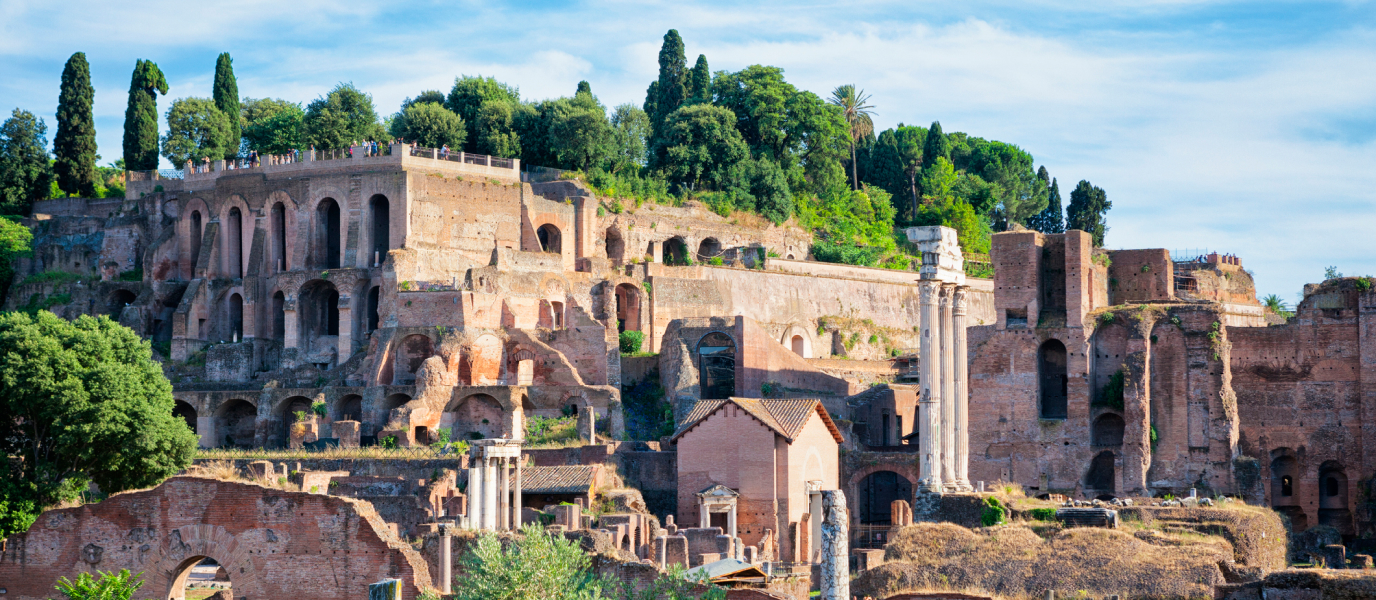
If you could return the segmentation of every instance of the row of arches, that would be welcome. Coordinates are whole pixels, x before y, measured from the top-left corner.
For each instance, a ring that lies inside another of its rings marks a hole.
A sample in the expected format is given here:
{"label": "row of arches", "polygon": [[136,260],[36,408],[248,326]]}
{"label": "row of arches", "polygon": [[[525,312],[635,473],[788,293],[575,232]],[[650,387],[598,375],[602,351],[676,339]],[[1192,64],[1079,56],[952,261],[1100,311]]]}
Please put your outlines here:
{"label": "row of arches", "polygon": [[[308,225],[308,246],[303,253],[295,252],[290,243],[290,231],[294,229],[298,219],[290,198],[279,192],[273,195],[280,197],[268,208],[268,273],[281,272],[302,268],[317,269],[333,269],[348,266],[378,267],[392,247],[390,200],[384,194],[375,194],[367,201],[366,222],[361,229],[369,238],[361,247],[365,254],[357,265],[344,265],[342,258],[346,224],[339,201],[332,197],[324,197],[316,203]],[[230,278],[242,278],[246,274],[253,227],[245,222],[246,206],[231,206],[223,213],[220,245],[222,252],[222,264],[217,274]],[[187,259],[185,279],[195,278],[194,270],[201,257],[205,228],[210,220],[204,202],[195,199],[189,206],[185,221]],[[216,276],[215,271],[206,276]]]}
{"label": "row of arches", "polygon": [[1306,499],[1311,503],[1315,494],[1318,502],[1317,524],[1331,526],[1346,536],[1354,533],[1352,516],[1349,505],[1348,478],[1341,463],[1335,460],[1327,460],[1320,464],[1315,479],[1307,479],[1293,450],[1285,447],[1273,451],[1270,466],[1270,500],[1273,509],[1289,517],[1294,531],[1302,531],[1311,525],[1308,512],[1304,508]]}
{"label": "row of arches", "polygon": [[723,244],[715,237],[707,237],[698,243],[696,250],[690,249],[688,241],[683,236],[675,236],[662,242],[650,241],[644,250],[643,255],[629,255],[626,241],[618,226],[610,226],[605,233],[605,249],[607,258],[614,264],[622,264],[635,261],[645,256],[655,256],[655,244],[661,244],[662,260],[667,265],[687,265],[690,257],[697,263],[709,263],[711,259],[724,257]]}

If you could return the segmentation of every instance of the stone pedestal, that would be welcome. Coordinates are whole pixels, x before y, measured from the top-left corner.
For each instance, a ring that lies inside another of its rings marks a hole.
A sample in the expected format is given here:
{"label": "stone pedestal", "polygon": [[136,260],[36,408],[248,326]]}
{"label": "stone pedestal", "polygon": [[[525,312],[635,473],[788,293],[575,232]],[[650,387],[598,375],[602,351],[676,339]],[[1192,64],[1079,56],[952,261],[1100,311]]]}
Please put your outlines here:
{"label": "stone pedestal", "polygon": [[309,443],[317,441],[319,437],[319,425],[317,421],[313,416],[304,421],[299,421],[292,424],[289,429],[289,448],[296,449],[302,448],[305,443]]}
{"label": "stone pedestal", "polygon": [[361,422],[350,420],[344,420],[342,421],[335,421],[332,425],[332,431],[335,437],[339,440],[340,447],[349,448],[355,448],[360,446],[361,426]]}

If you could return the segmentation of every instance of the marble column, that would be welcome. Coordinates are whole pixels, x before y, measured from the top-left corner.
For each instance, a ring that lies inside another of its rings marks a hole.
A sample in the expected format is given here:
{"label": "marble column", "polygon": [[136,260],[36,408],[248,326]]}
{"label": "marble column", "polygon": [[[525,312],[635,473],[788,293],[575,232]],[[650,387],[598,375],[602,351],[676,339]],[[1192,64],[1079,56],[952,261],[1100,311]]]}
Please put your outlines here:
{"label": "marble column", "polygon": [[839,490],[829,490],[820,492],[825,515],[825,520],[822,527],[820,580],[819,584],[821,600],[850,600],[849,543],[848,525],[849,521],[847,502],[844,493]]}
{"label": "marble column", "polygon": [[498,486],[495,459],[484,457],[484,464],[484,515],[483,530],[493,531],[497,530]]}
{"label": "marble column", "polygon": [[510,458],[502,457],[499,461],[500,498],[499,505],[499,530],[508,532],[511,528],[510,511]]}
{"label": "marble column", "polygon": [[483,480],[484,470],[481,463],[481,458],[471,457],[467,490],[468,500],[468,529],[479,530],[483,527],[482,513],[483,497]]}
{"label": "marble column", "polygon": [[919,427],[920,469],[919,491],[923,493],[939,493],[943,491],[940,470],[941,433],[940,416],[939,336],[938,297],[941,283],[933,280],[923,280],[919,282],[920,306],[920,390],[918,423]]}
{"label": "marble column", "polygon": [[522,480],[522,465],[524,461],[524,456],[518,454],[516,461],[515,472],[515,481],[513,493],[514,498],[512,509],[514,528],[518,530],[522,527],[522,511],[523,503]]}
{"label": "marble column", "polygon": [[956,412],[953,349],[954,344],[952,323],[955,285],[947,283],[943,287],[940,298],[941,378],[941,461],[943,490],[950,492],[956,491],[956,478],[955,457],[956,435],[955,424],[957,417]]}
{"label": "marble column", "polygon": [[967,492],[973,491],[968,475],[969,459],[968,378],[967,319],[969,299],[968,286],[959,286],[956,291],[953,309],[953,328],[954,344],[952,350],[954,358],[955,400],[955,468],[956,486],[958,491]]}

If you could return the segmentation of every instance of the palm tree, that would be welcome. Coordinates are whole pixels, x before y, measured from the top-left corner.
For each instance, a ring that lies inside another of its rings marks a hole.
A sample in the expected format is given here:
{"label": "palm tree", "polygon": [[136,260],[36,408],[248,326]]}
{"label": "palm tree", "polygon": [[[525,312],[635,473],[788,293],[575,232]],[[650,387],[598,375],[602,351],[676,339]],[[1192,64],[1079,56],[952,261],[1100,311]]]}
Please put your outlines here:
{"label": "palm tree", "polygon": [[1286,310],[1285,305],[1281,297],[1275,294],[1271,294],[1262,298],[1262,302],[1265,308],[1273,312],[1278,314]]}
{"label": "palm tree", "polygon": [[870,97],[853,84],[846,84],[837,87],[828,102],[841,108],[845,119],[849,125],[851,137],[851,154],[853,189],[858,189],[858,171],[856,157],[856,146],[859,141],[873,134],[872,106],[868,104]]}

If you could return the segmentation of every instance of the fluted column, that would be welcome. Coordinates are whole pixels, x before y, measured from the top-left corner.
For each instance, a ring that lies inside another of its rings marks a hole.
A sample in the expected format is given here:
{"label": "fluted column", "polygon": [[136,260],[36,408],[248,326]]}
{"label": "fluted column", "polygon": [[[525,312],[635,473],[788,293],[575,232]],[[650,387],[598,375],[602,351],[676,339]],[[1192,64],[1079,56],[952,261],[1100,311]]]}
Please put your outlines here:
{"label": "fluted column", "polygon": [[948,283],[943,285],[940,297],[940,340],[941,428],[941,461],[943,490],[948,491],[956,491],[955,451],[956,441],[955,424],[956,420],[953,348],[954,344],[952,323],[955,285]]}
{"label": "fluted column", "polygon": [[940,424],[939,325],[938,297],[941,283],[933,280],[923,280],[919,282],[920,304],[920,380],[919,419],[920,469],[919,491],[926,493],[939,493],[943,491],[940,471],[941,429]]}
{"label": "fluted column", "polygon": [[472,530],[480,530],[484,527],[482,519],[483,479],[484,471],[480,457],[472,456],[470,462],[467,490],[467,516],[468,528]]}
{"label": "fluted column", "polygon": [[498,488],[496,459],[483,457],[485,473],[484,478],[484,520],[483,529],[489,531],[497,531],[498,501]]}
{"label": "fluted column", "polygon": [[954,343],[953,347],[955,392],[954,400],[955,410],[955,473],[957,490],[963,492],[974,491],[969,481],[969,437],[968,416],[969,397],[967,335],[968,287],[960,286],[956,290],[953,306],[953,331]]}

